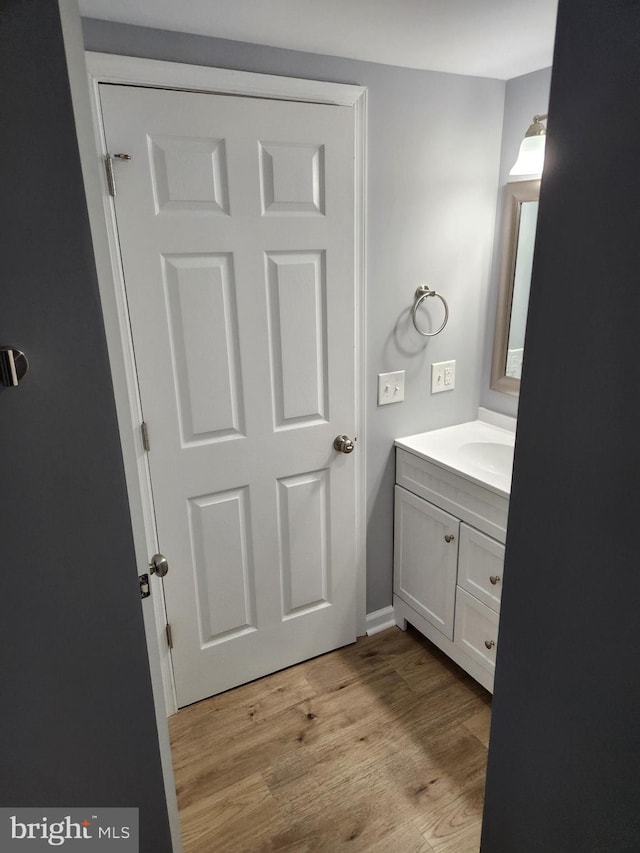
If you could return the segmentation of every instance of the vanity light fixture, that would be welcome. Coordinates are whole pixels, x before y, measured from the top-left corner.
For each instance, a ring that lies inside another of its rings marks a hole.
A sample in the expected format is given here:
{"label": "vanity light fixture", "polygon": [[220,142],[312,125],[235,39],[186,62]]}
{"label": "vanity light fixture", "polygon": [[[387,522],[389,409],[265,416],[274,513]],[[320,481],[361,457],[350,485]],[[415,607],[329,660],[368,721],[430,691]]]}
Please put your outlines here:
{"label": "vanity light fixture", "polygon": [[508,181],[518,181],[531,180],[540,178],[543,171],[546,136],[546,127],[541,123],[547,119],[547,114],[533,116],[533,122],[528,129],[520,146],[518,157],[509,174]]}

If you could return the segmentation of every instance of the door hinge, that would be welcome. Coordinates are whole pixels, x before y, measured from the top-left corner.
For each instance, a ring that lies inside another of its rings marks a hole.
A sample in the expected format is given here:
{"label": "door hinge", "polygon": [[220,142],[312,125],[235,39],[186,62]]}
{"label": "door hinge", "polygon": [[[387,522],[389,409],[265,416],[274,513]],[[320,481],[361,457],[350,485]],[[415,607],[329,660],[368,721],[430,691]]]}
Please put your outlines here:
{"label": "door hinge", "polygon": [[145,452],[150,452],[150,445],[149,432],[147,424],[143,421],[141,425],[142,441]]}
{"label": "door hinge", "polygon": [[115,197],[117,193],[116,188],[115,175],[113,165],[113,157],[123,160],[132,160],[131,155],[123,153],[119,153],[112,156],[107,153],[104,158],[105,168],[108,188],[110,196]]}
{"label": "door hinge", "polygon": [[166,632],[167,642],[170,649],[173,649],[173,641],[172,632],[170,624],[167,623],[166,628]]}

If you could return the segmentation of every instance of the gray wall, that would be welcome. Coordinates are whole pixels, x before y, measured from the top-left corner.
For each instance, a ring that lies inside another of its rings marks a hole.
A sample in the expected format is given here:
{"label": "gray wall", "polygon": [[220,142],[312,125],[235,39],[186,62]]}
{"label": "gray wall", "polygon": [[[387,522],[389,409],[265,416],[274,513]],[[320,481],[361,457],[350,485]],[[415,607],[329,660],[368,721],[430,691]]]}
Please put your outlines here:
{"label": "gray wall", "polygon": [[[640,380],[637,327],[640,314],[640,212],[629,176],[636,176],[640,141],[640,4],[627,0],[560,0],[551,94],[547,162],[542,184],[508,533],[482,847],[484,853],[634,853],[640,849],[640,727],[638,526],[640,515],[640,414],[637,396]],[[557,358],[561,350],[580,355],[576,359]]]}
{"label": "gray wall", "polygon": [[504,191],[509,172],[517,157],[520,144],[534,115],[547,113],[548,108],[551,67],[506,81],[506,87],[500,165],[500,189],[498,198],[496,220],[496,239],[494,245],[489,304],[486,320],[486,337],[480,391],[481,406],[516,417],[518,408],[518,397],[490,390],[492,351],[495,328],[495,317],[497,301],[502,245],[503,218],[505,214]]}
{"label": "gray wall", "polygon": [[2,467],[1,539],[2,573],[0,660],[0,705],[2,712],[0,775],[1,806],[139,806],[143,853],[167,853],[171,847],[122,462],[75,129],[58,4],[26,0],[6,0],[0,14],[0,112],[7,121],[0,136],[0,205],[3,273],[0,318],[0,343],[21,346],[30,358],[31,370],[18,389],[0,387],[0,456]]}
{"label": "gray wall", "polygon": [[[391,604],[392,572],[393,439],[402,436],[474,418],[478,404],[495,214],[505,82],[405,69],[86,19],[84,26],[86,48],[92,50],[250,71],[365,85],[369,90],[369,126],[367,340],[368,519],[368,612]],[[443,293],[450,304],[450,321],[444,333],[427,343],[411,328],[409,313],[416,285],[426,281]],[[381,408],[376,407],[377,372],[406,369],[406,402]],[[457,359],[456,391],[430,396],[430,362],[450,359]]]}

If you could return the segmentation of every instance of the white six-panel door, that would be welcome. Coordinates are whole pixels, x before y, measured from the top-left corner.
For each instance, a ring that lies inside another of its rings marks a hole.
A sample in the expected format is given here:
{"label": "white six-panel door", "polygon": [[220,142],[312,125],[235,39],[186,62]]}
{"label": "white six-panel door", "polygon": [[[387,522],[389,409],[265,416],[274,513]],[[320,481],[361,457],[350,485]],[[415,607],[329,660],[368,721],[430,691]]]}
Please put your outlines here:
{"label": "white six-panel door", "polygon": [[354,302],[354,135],[352,110],[342,107],[101,84],[101,103],[109,152],[130,154],[131,160],[117,160],[116,217],[142,406],[151,441],[149,460],[159,546],[171,565],[163,584],[174,643],[172,658],[180,706],[353,641],[356,617],[355,459],[332,449],[335,435],[355,431]]}

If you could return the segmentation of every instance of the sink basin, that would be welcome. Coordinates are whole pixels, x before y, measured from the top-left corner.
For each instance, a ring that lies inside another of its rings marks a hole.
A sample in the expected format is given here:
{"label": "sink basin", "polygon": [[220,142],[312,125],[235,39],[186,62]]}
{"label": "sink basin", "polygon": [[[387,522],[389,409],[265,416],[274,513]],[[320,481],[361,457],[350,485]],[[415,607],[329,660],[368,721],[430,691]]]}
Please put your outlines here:
{"label": "sink basin", "polygon": [[500,495],[509,497],[510,493],[515,437],[515,421],[511,430],[479,419],[474,421],[422,433],[396,440],[396,446],[415,454],[441,467],[460,475],[489,489]]}
{"label": "sink basin", "polygon": [[484,471],[510,477],[513,464],[514,449],[512,445],[486,441],[476,441],[463,444],[457,449],[462,461],[473,465]]}

